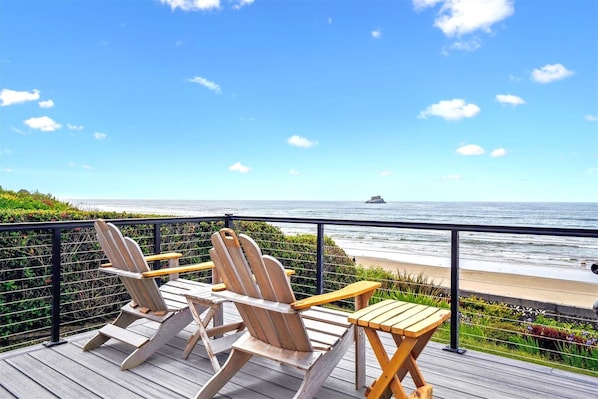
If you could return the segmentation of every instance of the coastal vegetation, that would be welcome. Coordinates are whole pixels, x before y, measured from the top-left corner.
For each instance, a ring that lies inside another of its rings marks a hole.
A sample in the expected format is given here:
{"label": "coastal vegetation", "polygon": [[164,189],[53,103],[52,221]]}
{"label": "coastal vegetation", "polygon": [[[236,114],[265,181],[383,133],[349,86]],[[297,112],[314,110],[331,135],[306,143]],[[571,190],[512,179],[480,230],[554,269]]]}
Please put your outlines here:
{"label": "coastal vegetation", "polygon": [[[598,374],[598,334],[595,324],[588,320],[564,322],[540,309],[527,309],[474,297],[460,298],[460,343],[463,347],[546,364],[568,368],[594,375]],[[46,230],[24,230],[0,234],[0,257],[2,264],[0,271],[0,348],[14,348],[17,341],[48,338],[51,309],[51,234]],[[62,252],[61,330],[73,333],[96,327],[114,314],[129,299],[119,280],[99,274],[98,266],[104,257],[91,227],[64,230],[61,234]],[[366,279],[383,282],[373,301],[393,299],[443,307],[450,307],[450,297],[445,288],[436,285],[424,275],[413,275],[398,271],[394,273],[375,267],[365,268],[356,264],[330,237],[325,237],[324,270],[326,292],[358,280]],[[297,271],[292,280],[293,288],[299,298],[316,293],[316,238],[313,234],[286,235],[280,228],[267,223],[242,221],[235,223],[235,229],[253,237],[265,253],[275,256],[288,268]],[[149,215],[91,210],[82,211],[47,194],[3,190],[0,186],[0,223],[15,223],[77,220],[145,218]],[[165,224],[160,227],[162,252],[179,252],[184,254],[180,264],[190,264],[209,260],[210,233],[224,226],[223,222]],[[142,224],[133,226],[122,225],[123,233],[138,241],[146,253],[153,253],[153,225]],[[450,334],[449,326],[445,325],[436,333],[435,340],[448,343]],[[209,273],[203,272],[189,277],[199,280],[209,280]],[[337,303],[339,307],[350,308],[351,303]]]}

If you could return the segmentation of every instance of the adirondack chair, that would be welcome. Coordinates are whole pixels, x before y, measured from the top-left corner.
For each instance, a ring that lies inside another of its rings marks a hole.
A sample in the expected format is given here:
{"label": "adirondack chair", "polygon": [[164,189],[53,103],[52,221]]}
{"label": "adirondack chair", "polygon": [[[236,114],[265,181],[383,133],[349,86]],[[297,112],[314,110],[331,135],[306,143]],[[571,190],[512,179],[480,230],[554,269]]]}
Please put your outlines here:
{"label": "adirondack chair", "polygon": [[202,388],[196,395],[195,399],[209,399],[214,397],[220,390],[249,359],[255,355],[305,371],[305,376],[294,398],[312,398],[347,351],[356,341],[357,336],[361,336],[358,352],[362,357],[356,360],[356,389],[365,384],[365,370],[362,334],[348,323],[347,314],[315,306],[354,297],[357,308],[365,307],[379,283],[365,281],[352,284],[340,290],[296,301],[282,265],[276,258],[262,254],[257,244],[249,237],[242,234],[237,237],[232,229],[223,229],[211,236],[213,247],[210,251],[211,257],[226,287],[225,291],[213,293],[234,302],[247,328],[247,332],[233,344],[231,353],[224,365]]}
{"label": "adirondack chair", "polygon": [[[95,222],[96,236],[110,263],[101,265],[100,271],[116,275],[121,279],[131,297],[132,301],[121,308],[120,312],[114,322],[101,328],[96,335],[87,342],[83,349],[85,351],[97,348],[112,338],[133,346],[135,350],[121,363],[121,370],[130,369],[142,363],[163,345],[169,341],[192,321],[192,315],[184,293],[202,289],[211,290],[212,285],[177,278],[179,273],[209,269],[213,267],[212,261],[190,266],[178,266],[178,260],[182,255],[178,253],[168,253],[144,257],[139,245],[129,237],[124,237],[116,226],[100,219]],[[130,324],[139,319],[151,320],[160,324],[154,335],[148,337],[127,329]],[[147,262],[168,260],[171,267],[155,270],[150,269]],[[158,287],[155,278],[170,275],[170,281]],[[197,309],[201,314],[206,309]]]}

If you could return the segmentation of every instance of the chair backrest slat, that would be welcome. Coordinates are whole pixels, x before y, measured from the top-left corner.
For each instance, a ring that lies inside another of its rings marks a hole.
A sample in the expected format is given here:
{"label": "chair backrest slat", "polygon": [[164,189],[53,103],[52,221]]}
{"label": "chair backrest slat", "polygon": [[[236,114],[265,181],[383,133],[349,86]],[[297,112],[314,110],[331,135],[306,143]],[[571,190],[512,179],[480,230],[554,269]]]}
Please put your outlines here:
{"label": "chair backrest slat", "polygon": [[[223,276],[227,289],[237,293],[255,298],[256,300],[263,299],[289,304],[294,302],[295,298],[282,265],[273,257],[263,256],[257,244],[248,236],[241,234],[238,239],[232,229],[223,229],[212,236],[212,242],[217,256],[212,259]],[[249,331],[255,338],[281,348],[299,351],[309,351],[313,350],[303,322],[299,313],[285,314],[249,306],[237,304],[249,317],[245,320]]]}
{"label": "chair backrest slat", "polygon": [[[150,269],[137,242],[128,237],[124,237],[118,228],[114,225],[100,219],[95,222],[96,236],[102,248],[113,267],[139,274],[140,277],[142,272],[151,270]],[[154,311],[163,311],[168,310],[167,305],[162,296],[154,279],[142,278],[131,278],[120,276],[120,278],[132,299],[138,306]]]}

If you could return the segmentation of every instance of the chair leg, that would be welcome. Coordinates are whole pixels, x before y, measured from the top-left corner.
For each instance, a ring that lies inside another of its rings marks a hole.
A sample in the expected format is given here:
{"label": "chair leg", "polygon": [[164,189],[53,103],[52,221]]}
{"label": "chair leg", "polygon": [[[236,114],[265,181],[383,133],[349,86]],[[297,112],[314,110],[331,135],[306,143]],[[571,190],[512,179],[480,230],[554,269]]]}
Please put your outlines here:
{"label": "chair leg", "polygon": [[227,360],[221,369],[216,374],[211,377],[208,381],[196,395],[194,399],[212,399],[220,390],[242,367],[254,355],[234,349],[233,349]]}
{"label": "chair leg", "polygon": [[336,367],[341,359],[346,354],[348,350],[354,343],[354,328],[349,328],[345,334],[333,348],[320,356],[312,366],[306,373],[302,383],[293,399],[309,399],[314,397],[324,382]]}
{"label": "chair leg", "polygon": [[[121,311],[117,317],[113,322],[114,325],[122,328],[126,328],[128,326],[133,322],[139,318],[129,313]],[[100,333],[98,333],[85,344],[83,351],[94,349],[100,346],[106,342],[110,339],[110,337]]]}
{"label": "chair leg", "polygon": [[161,347],[169,341],[192,321],[192,316],[190,310],[187,308],[176,313],[160,324],[159,328],[147,343],[137,349],[125,359],[121,366],[121,370],[126,370],[137,366],[142,363]]}

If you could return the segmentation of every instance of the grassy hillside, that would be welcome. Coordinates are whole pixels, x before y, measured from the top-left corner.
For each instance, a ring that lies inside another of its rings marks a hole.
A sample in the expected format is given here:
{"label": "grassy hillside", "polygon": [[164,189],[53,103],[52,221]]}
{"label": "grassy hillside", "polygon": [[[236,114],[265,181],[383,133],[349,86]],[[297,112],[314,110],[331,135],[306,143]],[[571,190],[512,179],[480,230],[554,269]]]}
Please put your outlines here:
{"label": "grassy hillside", "polygon": [[0,187],[0,208],[5,210],[8,209],[35,210],[44,210],[73,211],[77,209],[68,203],[59,201],[50,194],[44,194],[37,192],[30,193],[28,190],[20,190],[17,192],[9,190],[5,190]]}

